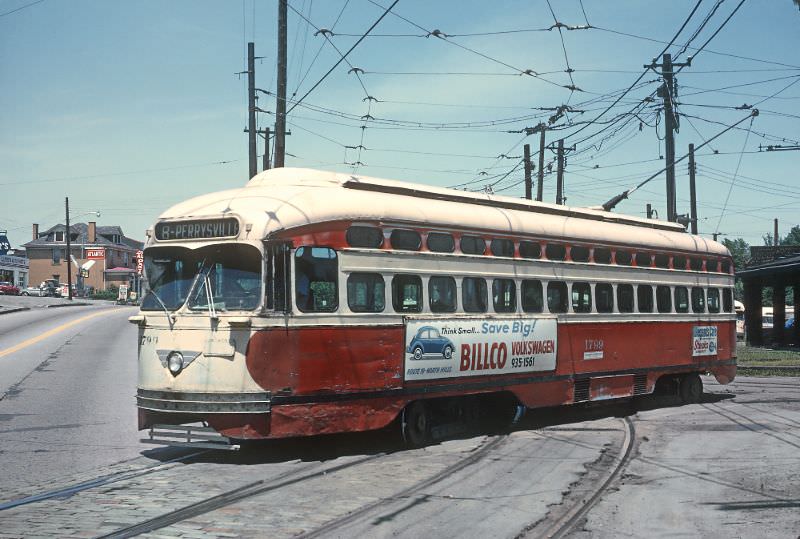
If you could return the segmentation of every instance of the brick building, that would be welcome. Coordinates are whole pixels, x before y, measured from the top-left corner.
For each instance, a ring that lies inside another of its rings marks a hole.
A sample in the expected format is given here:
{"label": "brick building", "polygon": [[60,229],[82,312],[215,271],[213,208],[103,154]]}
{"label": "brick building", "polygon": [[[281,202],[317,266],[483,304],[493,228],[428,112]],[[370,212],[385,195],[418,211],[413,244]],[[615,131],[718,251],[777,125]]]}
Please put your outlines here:
{"label": "brick building", "polygon": [[[70,251],[78,266],[88,271],[88,275],[82,279],[82,286],[105,291],[111,285],[117,286],[131,282],[136,274],[136,253],[143,248],[143,242],[125,236],[120,226],[97,226],[95,222],[70,224]],[[60,282],[67,283],[67,264],[69,260],[66,251],[66,225],[58,224],[43,232],[39,232],[39,224],[33,224],[32,240],[24,245],[29,261],[29,282],[34,286],[47,279],[56,279]],[[73,263],[72,270],[72,284],[79,284],[81,273]]]}

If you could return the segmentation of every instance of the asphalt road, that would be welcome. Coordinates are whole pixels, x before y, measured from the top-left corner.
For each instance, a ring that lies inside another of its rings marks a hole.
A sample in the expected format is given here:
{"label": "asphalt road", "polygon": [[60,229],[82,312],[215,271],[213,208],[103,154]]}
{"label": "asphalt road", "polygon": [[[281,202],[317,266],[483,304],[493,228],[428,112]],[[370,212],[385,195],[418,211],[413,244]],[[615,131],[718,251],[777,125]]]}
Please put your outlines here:
{"label": "asphalt road", "polygon": [[114,306],[106,303],[62,308],[45,308],[43,298],[27,298],[33,309],[0,315],[0,467],[3,471],[0,486],[6,489],[56,481],[85,470],[97,470],[117,461],[137,457],[144,448],[138,441],[135,406],[136,370],[136,329],[127,322],[127,317],[136,312],[135,308]]}
{"label": "asphalt road", "polygon": [[[415,537],[430,536],[489,537],[542,537],[556,529],[561,537],[778,537],[797,538],[800,528],[800,378],[741,378],[725,387],[704,376],[707,391],[700,405],[678,406],[666,399],[646,399],[630,405],[533,411],[517,430],[507,435],[470,435],[407,451],[386,433],[333,436],[260,445],[240,453],[205,452],[188,459],[171,460],[187,453],[154,449],[138,442],[134,394],[136,385],[135,328],[125,319],[136,310],[106,304],[55,309],[41,307],[0,317],[0,537],[86,537],[132,529],[149,537]],[[104,480],[70,493],[17,505],[25,497],[100,479]],[[573,519],[565,518],[584,505],[589,510]],[[149,521],[144,528],[128,528]]]}

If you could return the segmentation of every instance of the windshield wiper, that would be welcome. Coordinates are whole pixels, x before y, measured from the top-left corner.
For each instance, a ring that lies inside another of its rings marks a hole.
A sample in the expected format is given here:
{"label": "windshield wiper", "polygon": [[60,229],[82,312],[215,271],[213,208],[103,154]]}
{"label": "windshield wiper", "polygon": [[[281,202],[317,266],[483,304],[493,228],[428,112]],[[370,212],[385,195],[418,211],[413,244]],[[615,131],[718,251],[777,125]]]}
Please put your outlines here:
{"label": "windshield wiper", "polygon": [[214,302],[214,298],[208,273],[207,272],[205,276],[204,285],[206,290],[206,294],[208,306],[209,317],[213,320],[218,318],[215,307]]}
{"label": "windshield wiper", "polygon": [[170,313],[168,309],[165,304],[158,295],[152,288],[150,292],[153,296],[158,302],[164,311],[167,317],[170,327],[172,331],[175,320],[174,315]]}

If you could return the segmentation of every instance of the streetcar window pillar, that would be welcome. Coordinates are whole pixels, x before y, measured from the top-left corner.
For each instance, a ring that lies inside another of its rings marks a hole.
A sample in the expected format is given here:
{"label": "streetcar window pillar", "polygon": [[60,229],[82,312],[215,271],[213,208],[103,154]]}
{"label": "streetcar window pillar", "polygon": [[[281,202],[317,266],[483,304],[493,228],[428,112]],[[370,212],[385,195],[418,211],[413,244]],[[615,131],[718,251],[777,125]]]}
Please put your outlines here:
{"label": "streetcar window pillar", "polygon": [[334,312],[338,307],[338,264],[336,251],[326,247],[320,247],[302,246],[295,251],[295,299],[298,309],[304,312]]}
{"label": "streetcar window pillar", "polygon": [[265,309],[281,312],[290,312],[289,299],[289,274],[291,250],[289,244],[282,243],[278,244],[265,244]]}
{"label": "streetcar window pillar", "polygon": [[474,313],[482,313],[487,312],[488,298],[488,291],[485,279],[474,277],[463,277],[461,285],[462,301],[462,305],[465,312]]}

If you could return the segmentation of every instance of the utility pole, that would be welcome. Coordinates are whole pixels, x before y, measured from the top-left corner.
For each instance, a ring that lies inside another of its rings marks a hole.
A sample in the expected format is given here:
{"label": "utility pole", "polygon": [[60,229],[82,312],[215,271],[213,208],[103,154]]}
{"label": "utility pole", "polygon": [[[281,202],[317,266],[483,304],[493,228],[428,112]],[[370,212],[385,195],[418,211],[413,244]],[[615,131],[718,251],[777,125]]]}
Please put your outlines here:
{"label": "utility pole", "polygon": [[67,266],[67,279],[68,297],[69,301],[73,300],[71,282],[72,278],[71,263],[72,265],[71,256],[71,244],[70,231],[69,208],[69,201],[68,197],[65,197],[65,211],[66,229],[65,233],[66,245],[66,254],[65,259]]}
{"label": "utility pole", "polygon": [[254,177],[257,173],[256,124],[255,69],[255,62],[254,43],[249,41],[248,46],[248,111],[249,159],[249,174],[248,179]]}
{"label": "utility pole", "polygon": [[673,97],[677,95],[674,78],[673,67],[681,67],[690,66],[692,57],[688,57],[686,63],[673,63],[670,53],[663,53],[661,65],[656,63],[656,59],[649,65],[643,67],[654,69],[661,68],[661,74],[664,82],[658,90],[658,96],[662,98],[664,102],[666,159],[666,174],[667,220],[671,222],[677,222],[675,171],[675,156],[674,135],[679,129],[679,125],[674,107]]}
{"label": "utility pole", "polygon": [[530,145],[525,143],[524,148],[524,164],[525,186],[525,199],[530,200],[532,199],[532,180],[531,175],[532,171],[531,162]]}
{"label": "utility pole", "polygon": [[537,194],[536,200],[540,202],[543,201],[543,190],[544,170],[544,166],[545,138],[546,128],[544,124],[539,124],[540,134],[539,166],[538,171]]}
{"label": "utility pole", "polygon": [[286,127],[286,104],[287,82],[287,0],[278,0],[278,47],[276,113],[274,168],[284,168],[286,147],[285,145]]}
{"label": "utility pole", "polygon": [[779,244],[779,238],[778,234],[779,234],[778,222],[778,218],[774,218],[774,238],[773,243],[774,241],[774,246],[778,246]]}
{"label": "utility pole", "polygon": [[689,170],[690,188],[690,230],[693,235],[697,235],[698,231],[697,222],[696,187],[695,178],[696,170],[694,156],[694,144],[689,144],[689,162],[688,166]]}
{"label": "utility pole", "polygon": [[563,205],[565,199],[563,195],[564,187],[564,170],[566,163],[566,159],[565,152],[575,150],[575,146],[568,148],[564,148],[564,139],[559,139],[557,146],[557,183],[556,204]]}

